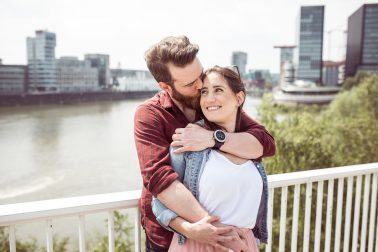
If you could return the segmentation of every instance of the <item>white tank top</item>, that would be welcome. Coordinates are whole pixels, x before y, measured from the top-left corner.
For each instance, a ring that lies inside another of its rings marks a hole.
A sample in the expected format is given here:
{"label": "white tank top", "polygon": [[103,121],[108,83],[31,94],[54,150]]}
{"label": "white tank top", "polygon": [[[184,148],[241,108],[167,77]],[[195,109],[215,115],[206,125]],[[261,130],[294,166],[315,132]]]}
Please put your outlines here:
{"label": "white tank top", "polygon": [[255,225],[258,211],[261,199],[263,184],[261,176],[259,172],[252,161],[248,160],[246,163],[239,165],[233,163],[223,155],[214,150],[211,150],[208,161],[205,165],[202,175],[199,182],[199,201],[211,214],[220,217],[220,222],[224,224],[233,225],[242,228],[247,228],[252,229]]}

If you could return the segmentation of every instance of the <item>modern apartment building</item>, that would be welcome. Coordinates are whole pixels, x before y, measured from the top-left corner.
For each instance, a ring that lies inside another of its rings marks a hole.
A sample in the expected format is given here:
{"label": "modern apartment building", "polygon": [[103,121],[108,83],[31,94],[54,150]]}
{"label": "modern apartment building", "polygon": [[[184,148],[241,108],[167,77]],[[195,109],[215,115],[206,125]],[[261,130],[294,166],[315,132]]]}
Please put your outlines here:
{"label": "modern apartment building", "polygon": [[347,47],[345,73],[346,77],[353,76],[359,70],[378,72],[378,4],[364,4],[349,17],[348,21]]}

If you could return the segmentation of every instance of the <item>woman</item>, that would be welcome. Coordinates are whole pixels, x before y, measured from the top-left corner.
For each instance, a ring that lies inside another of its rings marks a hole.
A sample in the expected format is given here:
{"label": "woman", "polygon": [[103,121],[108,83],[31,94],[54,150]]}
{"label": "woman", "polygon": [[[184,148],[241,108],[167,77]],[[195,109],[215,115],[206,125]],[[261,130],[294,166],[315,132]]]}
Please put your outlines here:
{"label": "woman", "polygon": [[[255,237],[267,243],[266,215],[267,207],[267,182],[264,169],[260,163],[244,159],[213,149],[207,149],[202,151],[176,154],[171,149],[171,156],[172,166],[178,174],[180,179],[188,188],[207,211],[212,215],[219,216],[221,223],[237,227],[243,232],[249,251],[258,251]],[[204,120],[198,123],[204,127],[213,130],[220,129],[229,132],[237,132],[240,119],[240,114],[245,98],[245,88],[240,78],[239,73],[232,69],[216,66],[205,71],[200,99],[200,105]],[[175,233],[169,251],[209,251],[209,246],[190,239],[185,240],[182,235]],[[169,222],[177,216],[163,205],[158,199],[154,199],[152,205],[153,211],[161,225],[168,229]],[[224,244],[238,251],[236,244]]]}

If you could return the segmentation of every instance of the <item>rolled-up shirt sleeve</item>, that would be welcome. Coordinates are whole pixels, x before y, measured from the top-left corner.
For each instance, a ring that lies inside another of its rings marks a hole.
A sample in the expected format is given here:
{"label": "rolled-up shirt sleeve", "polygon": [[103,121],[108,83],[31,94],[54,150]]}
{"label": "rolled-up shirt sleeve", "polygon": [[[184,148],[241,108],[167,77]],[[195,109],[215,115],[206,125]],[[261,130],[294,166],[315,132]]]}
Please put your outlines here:
{"label": "rolled-up shirt sleeve", "polygon": [[263,148],[263,154],[258,160],[264,157],[273,156],[275,153],[275,141],[273,137],[265,128],[265,127],[255,121],[251,118],[243,111],[242,110],[241,117],[239,128],[239,132],[246,132],[251,134],[262,144]]}
{"label": "rolled-up shirt sleeve", "polygon": [[159,116],[157,111],[153,111],[146,105],[140,105],[137,109],[134,119],[134,135],[136,146],[144,187],[152,193],[155,197],[169,186],[178,176],[172,168],[170,164],[169,149],[170,145],[165,134],[163,119]]}

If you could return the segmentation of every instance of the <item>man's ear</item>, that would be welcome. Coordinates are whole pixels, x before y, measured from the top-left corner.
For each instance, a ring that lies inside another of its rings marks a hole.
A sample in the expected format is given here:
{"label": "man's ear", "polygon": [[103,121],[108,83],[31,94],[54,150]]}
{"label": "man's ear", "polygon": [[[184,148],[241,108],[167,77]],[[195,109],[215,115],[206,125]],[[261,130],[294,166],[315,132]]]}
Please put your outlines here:
{"label": "man's ear", "polygon": [[172,87],[166,83],[164,82],[159,82],[159,84],[160,88],[170,94],[171,94],[172,90]]}

